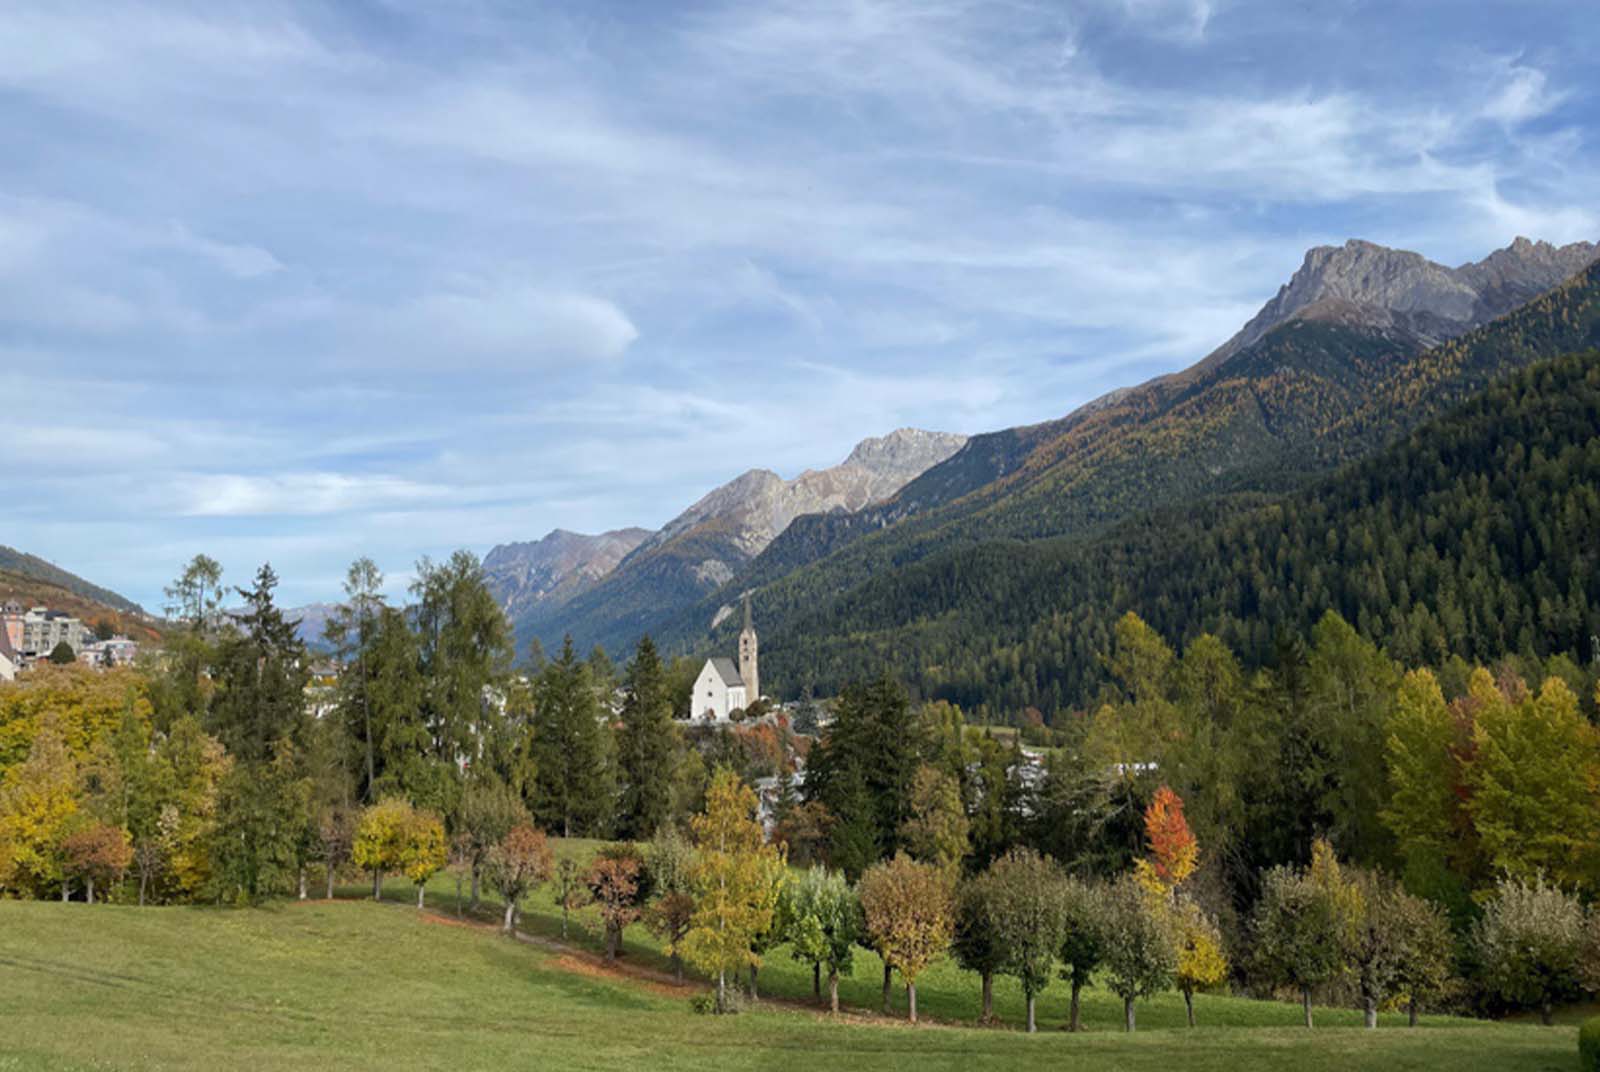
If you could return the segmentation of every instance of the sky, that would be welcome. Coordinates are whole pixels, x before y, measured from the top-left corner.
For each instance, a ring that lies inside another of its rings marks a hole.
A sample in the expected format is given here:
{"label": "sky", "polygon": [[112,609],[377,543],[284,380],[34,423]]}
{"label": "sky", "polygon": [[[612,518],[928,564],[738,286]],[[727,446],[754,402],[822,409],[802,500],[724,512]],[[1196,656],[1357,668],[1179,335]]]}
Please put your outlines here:
{"label": "sky", "polygon": [[348,562],[369,554],[402,592],[418,557],[572,530],[661,525],[708,490],[755,466],[791,475],[840,462],[857,440],[904,426],[973,433],[1058,417],[1106,391],[1192,364],[1233,333],[1298,268],[1307,247],[1361,237],[1459,265],[1523,235],[1560,242],[1600,238],[1600,23],[1588,2],[1116,0],[737,0],[709,3],[636,0],[146,4],[7,0],[0,64],[0,539],[158,609],[163,585],[198,551],[219,559],[235,584],[270,560],[289,604],[336,598]]}

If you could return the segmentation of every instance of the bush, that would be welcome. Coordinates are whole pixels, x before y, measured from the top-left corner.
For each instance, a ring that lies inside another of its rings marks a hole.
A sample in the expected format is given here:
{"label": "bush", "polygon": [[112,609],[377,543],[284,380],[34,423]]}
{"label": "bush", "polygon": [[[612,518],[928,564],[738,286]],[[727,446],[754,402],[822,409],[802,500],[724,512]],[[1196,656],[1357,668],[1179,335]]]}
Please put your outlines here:
{"label": "bush", "polygon": [[1579,1063],[1580,1072],[1600,1072],[1600,1017],[1594,1017],[1585,1021],[1581,1026],[1578,1037]]}

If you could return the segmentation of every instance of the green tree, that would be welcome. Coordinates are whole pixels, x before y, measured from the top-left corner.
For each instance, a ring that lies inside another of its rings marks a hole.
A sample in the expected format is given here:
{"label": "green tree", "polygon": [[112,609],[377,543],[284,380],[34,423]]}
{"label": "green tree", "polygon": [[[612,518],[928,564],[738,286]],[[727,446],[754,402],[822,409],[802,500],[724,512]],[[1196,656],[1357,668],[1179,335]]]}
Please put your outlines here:
{"label": "green tree", "polygon": [[959,783],[954,776],[925,764],[917,770],[912,787],[909,814],[901,826],[900,839],[913,858],[941,867],[954,873],[969,850],[969,822],[963,806]]}
{"label": "green tree", "polygon": [[1062,890],[1062,935],[1059,956],[1062,965],[1061,974],[1070,983],[1069,1031],[1076,1032],[1081,1029],[1080,1002],[1082,989],[1089,985],[1105,958],[1108,939],[1108,899],[1101,888],[1076,878],[1066,880]]}
{"label": "green tree", "polygon": [[1429,893],[1445,893],[1441,886],[1454,865],[1459,873],[1464,814],[1460,805],[1464,774],[1457,756],[1465,752],[1457,720],[1451,713],[1435,676],[1427,669],[1411,671],[1402,678],[1389,724],[1385,749],[1391,792],[1381,817],[1395,839],[1409,885]]}
{"label": "green tree", "polygon": [[1486,988],[1509,1004],[1539,1009],[1542,1024],[1551,1025],[1555,1003],[1575,999],[1581,987],[1580,959],[1585,943],[1585,918],[1577,900],[1540,878],[1529,881],[1507,876],[1499,881],[1471,936]]}
{"label": "green tree", "polygon": [[839,1009],[838,985],[840,976],[851,971],[854,947],[862,938],[863,918],[859,898],[843,874],[815,865],[784,887],[794,958],[813,965],[813,994],[820,997],[820,974],[827,971],[830,1009],[836,1015]]}
{"label": "green tree", "polygon": [[531,824],[531,817],[516,793],[491,773],[475,775],[467,781],[455,826],[462,836],[471,878],[470,908],[476,908],[480,900],[480,888],[484,869],[491,853],[515,827]]}
{"label": "green tree", "polygon": [[204,554],[196,554],[184,568],[179,577],[163,590],[168,602],[165,608],[168,618],[184,622],[197,632],[205,628],[219,609],[223,593],[221,585],[223,569],[217,561]]}
{"label": "green tree", "polygon": [[959,966],[980,976],[981,1001],[980,1024],[993,1021],[993,977],[1005,968],[1007,950],[1002,944],[994,913],[994,905],[998,892],[991,870],[959,882],[956,888],[953,932],[951,950]]}
{"label": "green tree", "polygon": [[1103,964],[1107,987],[1124,1000],[1125,1031],[1132,1032],[1136,1026],[1135,1002],[1139,998],[1159,992],[1173,985],[1178,967],[1180,941],[1169,904],[1129,875],[1104,888]]}
{"label": "green tree", "polygon": [[531,749],[535,771],[533,811],[540,821],[560,830],[564,837],[601,834],[610,815],[611,791],[609,782],[607,728],[600,722],[600,713],[587,665],[577,659],[568,636],[559,657],[539,676],[535,691]]}
{"label": "green tree", "polygon": [[370,692],[371,682],[367,662],[383,603],[383,575],[371,558],[363,556],[350,565],[343,586],[346,599],[326,621],[325,637],[347,669],[340,677],[340,706],[344,721],[352,728],[352,738],[360,743],[364,771],[363,798],[370,801],[378,777],[376,740]]}
{"label": "green tree", "polygon": [[210,834],[211,883],[218,896],[243,904],[255,903],[270,893],[283,892],[300,874],[303,863],[304,837],[309,824],[310,782],[304,775],[294,744],[287,737],[280,739],[269,762],[251,765],[237,764],[221,781],[215,822]]}
{"label": "green tree", "polygon": [[1026,1029],[1030,1034],[1036,1031],[1035,1005],[1037,996],[1048,986],[1054,971],[1055,960],[1066,930],[1065,880],[1053,861],[1029,849],[1018,847],[994,862],[986,873],[990,885],[989,914],[993,922],[995,942],[1001,952],[1001,971],[1017,978],[1023,990],[1027,1008]]}
{"label": "green tree", "polygon": [[639,839],[650,838],[671,814],[675,761],[680,748],[678,731],[673,721],[672,706],[665,669],[649,635],[642,637],[626,670],[617,753],[621,792],[619,815],[621,836]]}
{"label": "green tree", "polygon": [[1339,897],[1311,874],[1286,867],[1276,867],[1264,876],[1262,894],[1253,918],[1251,931],[1257,969],[1270,983],[1295,987],[1301,993],[1306,1027],[1312,1027],[1312,991],[1345,971],[1351,924]]}
{"label": "green tree", "polygon": [[56,665],[70,665],[77,662],[77,655],[72,646],[65,641],[61,641],[51,650],[48,656],[49,662]]}
{"label": "green tree", "polygon": [[[840,696],[833,725],[811,751],[807,764],[806,799],[824,804],[832,814],[844,820],[836,831],[845,830],[860,814],[861,830],[852,832],[848,847],[853,855],[864,854],[866,835],[870,834],[872,851],[865,864],[892,854],[900,845],[900,830],[910,814],[911,794],[922,746],[920,727],[903,686],[885,677],[867,685],[851,685]],[[850,874],[857,861],[840,859],[841,844],[836,840],[834,862]]]}
{"label": "green tree", "polygon": [[646,850],[646,869],[653,900],[643,915],[648,929],[662,941],[672,964],[675,977],[681,982],[683,978],[682,946],[692,921],[695,906],[693,881],[694,865],[694,850],[692,845],[673,825],[664,823],[658,827]]}
{"label": "green tree", "polygon": [[281,739],[301,745],[306,721],[304,692],[307,681],[305,650],[296,635],[295,623],[286,619],[273,600],[278,578],[268,563],[258,570],[252,589],[235,589],[245,602],[245,611],[235,617],[240,630],[222,640],[218,653],[216,675],[218,692],[210,708],[211,729],[241,766],[253,769],[272,760]]}

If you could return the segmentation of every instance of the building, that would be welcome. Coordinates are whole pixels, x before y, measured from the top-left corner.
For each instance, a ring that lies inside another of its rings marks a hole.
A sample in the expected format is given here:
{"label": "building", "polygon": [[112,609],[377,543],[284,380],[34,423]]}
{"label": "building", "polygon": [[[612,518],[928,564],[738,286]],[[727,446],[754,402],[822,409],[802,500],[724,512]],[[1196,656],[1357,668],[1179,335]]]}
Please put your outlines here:
{"label": "building", "polygon": [[0,682],[7,682],[15,680],[16,673],[20,667],[21,657],[11,644],[6,630],[0,628]]}
{"label": "building", "polygon": [[739,637],[739,663],[727,657],[715,657],[707,660],[696,680],[691,697],[690,720],[718,723],[728,722],[736,712],[741,712],[751,703],[760,698],[757,637],[752,622],[749,598],[747,594],[744,603],[744,626]]}
{"label": "building", "polygon": [[125,636],[118,635],[103,641],[95,641],[84,645],[78,652],[78,661],[101,667],[115,667],[132,665],[136,661],[139,649],[138,643]]}
{"label": "building", "polygon": [[66,643],[75,655],[84,648],[86,633],[82,621],[63,612],[51,611],[43,607],[36,607],[29,610],[22,618],[22,643],[18,648],[23,654],[37,658],[48,657],[59,644]]}
{"label": "building", "polygon": [[0,607],[0,634],[4,634],[2,642],[8,645],[14,656],[22,650],[24,608],[14,600],[10,600]]}

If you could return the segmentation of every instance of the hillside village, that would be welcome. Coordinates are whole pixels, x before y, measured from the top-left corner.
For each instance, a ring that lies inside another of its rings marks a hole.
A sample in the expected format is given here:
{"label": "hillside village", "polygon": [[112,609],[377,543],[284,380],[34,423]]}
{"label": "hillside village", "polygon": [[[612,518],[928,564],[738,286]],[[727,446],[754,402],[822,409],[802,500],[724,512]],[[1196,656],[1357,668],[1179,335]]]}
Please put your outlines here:
{"label": "hillside village", "polygon": [[140,643],[105,626],[91,627],[75,616],[43,606],[25,607],[14,599],[0,603],[0,681],[13,681],[17,675],[44,661],[81,663],[98,669],[132,665],[139,655]]}

